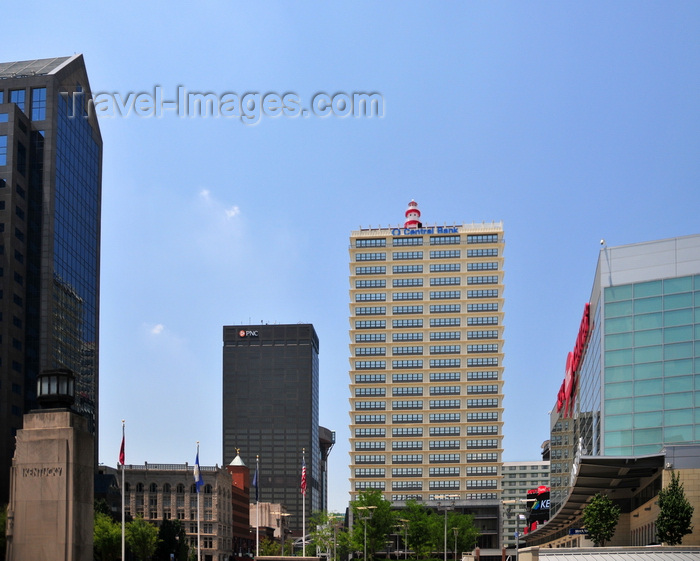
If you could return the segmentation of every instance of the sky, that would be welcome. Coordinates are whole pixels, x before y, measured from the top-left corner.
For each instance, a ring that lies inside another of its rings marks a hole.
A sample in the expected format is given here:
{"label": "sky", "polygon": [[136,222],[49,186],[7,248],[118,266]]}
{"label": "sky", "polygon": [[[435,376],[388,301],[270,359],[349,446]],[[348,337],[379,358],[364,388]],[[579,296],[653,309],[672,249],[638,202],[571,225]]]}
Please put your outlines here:
{"label": "sky", "polygon": [[[700,3],[689,1],[376,2],[118,2],[25,2],[3,5],[3,62],[84,54],[103,138],[99,462],[115,467],[125,418],[127,463],[194,463],[197,441],[202,465],[222,464],[222,329],[224,325],[311,322],[320,338],[320,424],[337,432],[329,463],[329,509],[341,512],[349,500],[348,390],[349,234],[354,229],[402,224],[409,200],[418,201],[424,225],[503,221],[505,233],[505,461],[540,459],[540,446],[549,436],[549,417],[592,285],[601,239],[611,246],[700,233]],[[178,92],[213,93],[219,116],[190,115],[176,103]],[[345,114],[343,102],[358,93],[379,94],[382,114]],[[256,452],[241,450],[242,459],[251,466]],[[168,105],[151,104],[157,91]],[[234,101],[249,101],[244,114]]]}

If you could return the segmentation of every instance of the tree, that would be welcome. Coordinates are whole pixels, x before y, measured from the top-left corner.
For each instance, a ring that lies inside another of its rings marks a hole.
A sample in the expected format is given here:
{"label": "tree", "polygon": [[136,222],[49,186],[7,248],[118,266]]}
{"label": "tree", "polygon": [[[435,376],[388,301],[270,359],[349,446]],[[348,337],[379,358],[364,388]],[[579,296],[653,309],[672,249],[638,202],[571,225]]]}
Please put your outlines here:
{"label": "tree", "polygon": [[589,538],[593,541],[595,546],[602,546],[613,537],[619,518],[621,511],[619,505],[615,505],[607,495],[597,493],[584,508],[582,518],[584,526],[587,531]]}
{"label": "tree", "polygon": [[154,554],[158,543],[158,529],[140,517],[136,517],[133,521],[129,522],[126,527],[126,541],[130,549],[139,561],[149,561]]}
{"label": "tree", "polygon": [[[368,558],[375,551],[384,550],[386,536],[393,531],[396,521],[395,516],[391,509],[391,503],[383,498],[382,492],[377,489],[369,489],[359,493],[358,499],[351,502],[351,506],[355,523],[353,524],[352,543],[356,551],[364,551],[365,523],[366,529]],[[368,506],[376,507],[371,510],[371,518],[361,520],[369,515],[363,513],[363,509],[357,507],[366,507]]]}
{"label": "tree", "polygon": [[691,521],[694,509],[685,496],[683,486],[677,473],[672,470],[671,475],[671,481],[667,487],[659,491],[658,500],[660,511],[656,521],[657,535],[660,542],[670,545],[681,545],[684,535],[692,533]]}
{"label": "tree", "polygon": [[94,522],[94,540],[93,547],[96,561],[115,561],[121,558],[121,526],[113,520],[110,515],[96,510]]}
{"label": "tree", "polygon": [[[442,551],[445,547],[445,511],[435,511],[413,500],[409,500],[406,504],[406,508],[399,513],[399,522],[405,525],[408,542],[407,547],[416,552],[416,559],[429,558],[432,551]],[[473,517],[454,510],[447,512],[447,547],[449,551],[453,551],[455,544],[454,528],[457,528],[457,551],[471,551],[476,544],[479,533],[474,526]]]}
{"label": "tree", "polygon": [[342,529],[343,519],[340,520],[325,511],[317,511],[312,517],[310,521],[310,542],[307,548],[307,555],[327,555],[330,559],[334,554],[334,549],[337,549],[338,536]]}
{"label": "tree", "polygon": [[176,561],[187,561],[189,548],[186,533],[183,525],[180,520],[170,520],[166,519],[161,523],[158,533],[158,544],[156,549],[155,558],[158,561],[170,561],[172,553]]}

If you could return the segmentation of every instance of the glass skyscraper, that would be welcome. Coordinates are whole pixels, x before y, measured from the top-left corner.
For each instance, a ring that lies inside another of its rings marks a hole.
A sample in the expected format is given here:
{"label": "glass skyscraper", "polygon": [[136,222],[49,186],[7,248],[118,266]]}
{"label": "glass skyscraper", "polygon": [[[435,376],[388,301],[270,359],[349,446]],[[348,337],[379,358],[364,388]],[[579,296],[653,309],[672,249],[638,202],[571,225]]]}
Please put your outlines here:
{"label": "glass skyscraper", "polygon": [[5,63],[0,64],[0,420],[0,503],[7,500],[9,475],[16,431],[21,427],[23,414],[36,406],[36,377],[41,370],[52,368],[70,368],[76,375],[76,400],[74,408],[88,417],[92,431],[96,434],[98,425],[99,287],[102,140],[96,117],[89,112],[90,87],[82,55],[68,57]]}
{"label": "glass skyscraper", "polygon": [[565,379],[552,415],[551,450],[552,516],[567,502],[577,475],[579,458],[586,456],[636,458],[660,453],[665,446],[700,444],[700,234],[676,238],[601,249],[587,313],[589,317],[582,325],[576,344],[581,350],[580,361],[573,358],[569,384]]}

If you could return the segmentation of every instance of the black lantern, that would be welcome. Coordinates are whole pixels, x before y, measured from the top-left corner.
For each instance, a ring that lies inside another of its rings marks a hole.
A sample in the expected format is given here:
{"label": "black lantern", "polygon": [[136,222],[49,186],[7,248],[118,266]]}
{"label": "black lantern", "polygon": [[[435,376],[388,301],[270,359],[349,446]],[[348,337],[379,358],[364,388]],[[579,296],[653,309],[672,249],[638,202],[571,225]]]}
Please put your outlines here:
{"label": "black lantern", "polygon": [[60,369],[46,370],[41,372],[37,379],[37,399],[42,408],[70,408],[75,399],[75,378],[73,373],[70,369],[62,368]]}

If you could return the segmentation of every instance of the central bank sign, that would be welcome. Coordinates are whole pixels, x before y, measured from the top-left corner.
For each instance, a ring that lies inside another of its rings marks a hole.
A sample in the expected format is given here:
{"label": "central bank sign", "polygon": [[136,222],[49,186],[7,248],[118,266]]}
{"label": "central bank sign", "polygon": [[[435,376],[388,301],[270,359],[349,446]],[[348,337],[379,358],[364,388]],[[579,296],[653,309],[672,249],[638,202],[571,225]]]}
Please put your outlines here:
{"label": "central bank sign", "polygon": [[391,234],[392,236],[411,235],[438,234],[454,234],[458,233],[458,227],[443,227],[439,226],[437,227],[412,229],[408,228],[398,228],[392,229]]}

